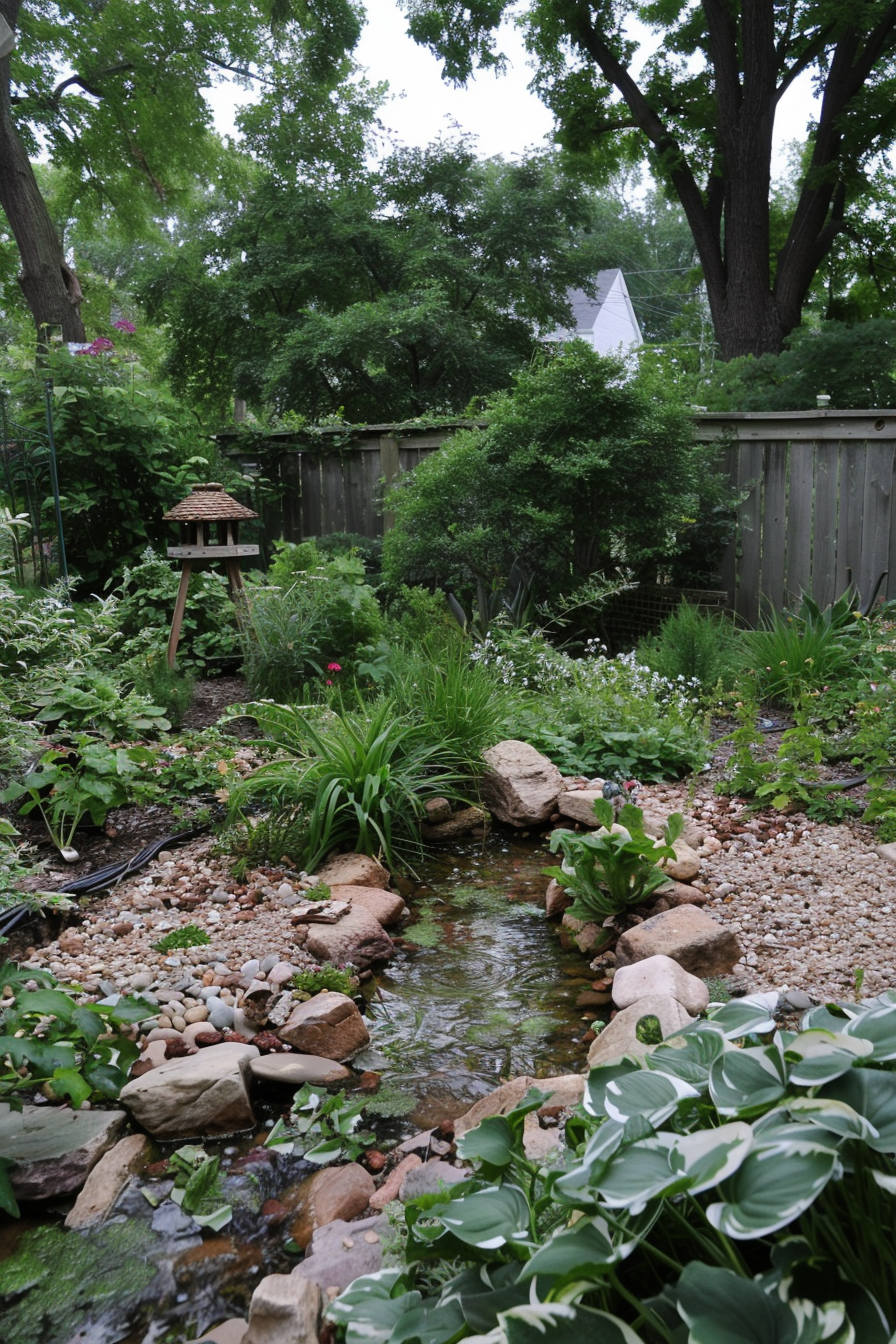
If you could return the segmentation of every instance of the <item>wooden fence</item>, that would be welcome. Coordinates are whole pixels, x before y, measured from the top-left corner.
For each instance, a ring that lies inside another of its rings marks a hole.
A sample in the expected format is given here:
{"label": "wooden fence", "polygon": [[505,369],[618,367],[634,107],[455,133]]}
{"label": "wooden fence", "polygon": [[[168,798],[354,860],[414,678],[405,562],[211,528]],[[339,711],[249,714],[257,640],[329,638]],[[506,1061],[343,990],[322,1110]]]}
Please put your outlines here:
{"label": "wooden fence", "polygon": [[879,592],[896,598],[896,508],[894,504],[894,457],[896,453],[896,411],[829,411],[703,415],[697,417],[696,438],[718,441],[727,473],[745,497],[739,509],[738,531],[722,562],[722,585],[729,593],[733,609],[749,624],[755,624],[762,609],[781,607],[805,590],[824,606],[854,583],[864,601],[869,599],[882,573],[888,571]]}

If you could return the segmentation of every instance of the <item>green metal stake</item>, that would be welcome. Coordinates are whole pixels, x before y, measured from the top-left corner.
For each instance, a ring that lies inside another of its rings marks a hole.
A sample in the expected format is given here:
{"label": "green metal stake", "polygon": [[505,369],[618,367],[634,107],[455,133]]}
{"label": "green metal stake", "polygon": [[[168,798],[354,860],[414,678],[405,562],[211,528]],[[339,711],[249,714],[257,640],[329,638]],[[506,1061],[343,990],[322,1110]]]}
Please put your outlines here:
{"label": "green metal stake", "polygon": [[46,419],[50,453],[51,482],[53,494],[59,547],[60,569],[66,589],[70,587],[65,548],[56,452],[53,430],[52,403],[53,383],[52,378],[47,378],[44,383],[45,391]]}

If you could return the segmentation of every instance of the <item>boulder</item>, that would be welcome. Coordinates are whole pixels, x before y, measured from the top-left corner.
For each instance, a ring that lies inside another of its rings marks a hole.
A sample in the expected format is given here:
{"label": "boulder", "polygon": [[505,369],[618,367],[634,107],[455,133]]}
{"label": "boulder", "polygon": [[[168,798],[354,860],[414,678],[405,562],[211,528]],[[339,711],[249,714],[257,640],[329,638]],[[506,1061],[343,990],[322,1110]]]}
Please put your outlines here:
{"label": "boulder", "polygon": [[305,1054],[321,1056],[329,1061],[342,1061],[349,1058],[370,1041],[369,1032],[357,1007],[348,996],[334,991],[322,991],[294,1008],[286,1022],[277,1033],[281,1039]]}
{"label": "boulder", "polygon": [[445,842],[484,826],[489,822],[489,813],[483,809],[475,806],[471,806],[460,810],[438,823],[421,825],[421,834],[424,839],[432,843]]}
{"label": "boulder", "polygon": [[653,916],[625,932],[618,940],[615,950],[618,965],[623,966],[659,954],[669,957],[685,969],[702,978],[729,974],[742,954],[736,935],[694,905],[684,905]]}
{"label": "boulder", "polygon": [[358,969],[366,969],[374,963],[388,960],[394,953],[394,944],[375,917],[359,906],[352,906],[338,923],[331,925],[297,925],[296,940],[301,941],[305,951],[319,960],[341,965],[351,962]]}
{"label": "boulder", "polygon": [[288,1053],[284,1054],[270,1054],[251,1059],[249,1065],[252,1076],[267,1082],[282,1084],[297,1089],[306,1083],[328,1085],[351,1077],[351,1071],[334,1060],[308,1054]]}
{"label": "boulder", "polygon": [[284,1192],[280,1200],[290,1208],[294,1218],[291,1228],[291,1234],[303,1250],[308,1246],[316,1230],[338,1219],[351,1220],[366,1210],[375,1191],[373,1176],[357,1163],[350,1163],[345,1165],[329,1167],[315,1173],[291,1191]]}
{"label": "boulder", "polygon": [[[655,810],[648,805],[643,807],[643,825],[645,833],[657,839],[663,838],[663,828],[667,821],[670,814]],[[695,822],[692,817],[684,817],[684,827],[680,839],[686,844],[695,850],[700,847],[703,843],[706,832],[704,827]]]}
{"label": "boulder", "polygon": [[621,1011],[601,1032],[589,1049],[588,1060],[589,1067],[616,1062],[624,1056],[644,1057],[652,1047],[638,1040],[637,1029],[642,1019],[649,1016],[657,1018],[663,1040],[694,1020],[677,1000],[667,995],[656,995],[641,1000]]}
{"label": "boulder", "polygon": [[98,1161],[117,1142],[127,1122],[127,1114],[121,1110],[74,1111],[67,1107],[24,1105],[21,1111],[13,1111],[7,1102],[0,1104],[0,1156],[15,1164],[9,1173],[13,1191],[18,1199],[38,1200],[66,1194],[79,1190]]}
{"label": "boulder", "polygon": [[563,1146],[562,1132],[559,1126],[542,1128],[537,1113],[531,1113],[525,1117],[523,1127],[523,1148],[526,1158],[531,1162],[542,1163],[557,1153]]}
{"label": "boulder", "polygon": [[699,906],[707,903],[707,895],[695,887],[678,881],[671,881],[654,890],[653,895],[665,901],[668,907],[690,904]]}
{"label": "boulder", "polygon": [[317,1344],[322,1302],[320,1288],[310,1280],[289,1274],[275,1274],[264,1277],[254,1290],[250,1303],[248,1327],[240,1344]]}
{"label": "boulder", "polygon": [[347,902],[354,908],[365,909],[382,927],[388,927],[398,922],[408,914],[407,907],[401,897],[383,889],[370,886],[353,886],[337,884],[331,887],[333,898],[341,902]]}
{"label": "boulder", "polygon": [[579,790],[569,790],[561,793],[557,800],[556,809],[563,816],[571,819],[589,828],[596,829],[599,825],[593,809],[595,801],[603,797],[602,786]]}
{"label": "boulder", "polygon": [[391,1239],[388,1219],[380,1214],[354,1222],[336,1220],[315,1231],[304,1260],[291,1271],[294,1277],[307,1279],[315,1283],[324,1291],[332,1287],[342,1290],[359,1276],[378,1272],[382,1267],[384,1242]]}
{"label": "boulder", "polygon": [[556,880],[552,879],[548,886],[545,897],[545,911],[548,918],[557,917],[563,914],[573,902],[574,897],[563,888]]}
{"label": "boulder", "polygon": [[191,1056],[172,1059],[125,1085],[119,1098],[140,1125],[154,1137],[175,1139],[206,1135],[227,1134],[253,1127],[255,1122],[247,1088],[249,1062],[259,1054],[256,1047],[246,1044],[227,1043],[208,1047]]}
{"label": "boulder", "polygon": [[556,801],[563,788],[562,776],[554,764],[530,745],[521,741],[507,740],[482,753],[489,768],[481,779],[481,795],[484,803],[498,820],[509,825],[522,828],[543,823],[555,810]]}
{"label": "boulder", "polygon": [[455,1166],[438,1158],[431,1158],[426,1162],[414,1167],[407,1172],[400,1187],[399,1198],[403,1203],[407,1203],[424,1195],[435,1194],[446,1187],[468,1180],[473,1173],[469,1168]]}
{"label": "boulder", "polygon": [[331,855],[318,870],[316,875],[319,881],[332,887],[336,885],[375,887],[380,889],[388,887],[391,875],[376,859],[366,855],[351,853]]}
{"label": "boulder", "polygon": [[72,1229],[84,1229],[102,1222],[111,1210],[128,1180],[144,1158],[149,1143],[144,1135],[135,1134],[122,1139],[111,1149],[104,1154],[90,1172],[74,1206],[65,1218],[65,1227]]}
{"label": "boulder", "polygon": [[612,999],[617,1008],[626,1008],[641,1000],[658,995],[669,996],[675,999],[691,1014],[696,1016],[705,1011],[709,1002],[708,989],[703,981],[686,971],[675,961],[664,955],[655,955],[638,962],[621,967],[617,970],[612,983]]}
{"label": "boulder", "polygon": [[701,866],[701,859],[694,849],[682,839],[674,841],[675,859],[662,859],[660,865],[665,873],[675,881],[684,883],[689,881],[699,874]]}
{"label": "boulder", "polygon": [[478,1102],[454,1122],[455,1140],[472,1129],[484,1118],[495,1115],[505,1115],[521,1102],[530,1088],[536,1088],[551,1095],[541,1110],[552,1110],[557,1107],[566,1108],[577,1105],[581,1101],[584,1091],[584,1077],[578,1073],[538,1079],[528,1076],[522,1076],[505,1083]]}

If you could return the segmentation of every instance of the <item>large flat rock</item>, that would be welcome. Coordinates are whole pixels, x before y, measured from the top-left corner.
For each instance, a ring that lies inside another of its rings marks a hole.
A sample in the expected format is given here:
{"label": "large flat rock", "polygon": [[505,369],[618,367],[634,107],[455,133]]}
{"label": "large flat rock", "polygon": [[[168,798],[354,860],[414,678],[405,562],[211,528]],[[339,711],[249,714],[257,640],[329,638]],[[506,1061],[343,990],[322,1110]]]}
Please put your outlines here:
{"label": "large flat rock", "polygon": [[359,905],[352,905],[341,919],[333,925],[306,925],[299,923],[296,928],[296,941],[301,943],[307,953],[319,960],[339,965],[350,963],[359,969],[366,969],[374,963],[388,960],[395,952],[394,944],[377,919]]}
{"label": "large flat rock", "polygon": [[408,914],[407,907],[401,897],[390,891],[368,885],[350,885],[336,884],[331,887],[333,899],[342,902],[347,902],[354,908],[363,908],[383,927],[389,927],[399,921]]}
{"label": "large flat rock", "polygon": [[690,1014],[697,1015],[705,1011],[709,1002],[709,993],[705,982],[685,970],[675,961],[664,955],[655,955],[643,960],[617,968],[612,984],[612,999],[617,1008],[626,1008],[639,1001],[657,995],[666,995],[676,999]]}
{"label": "large flat rock", "polygon": [[363,886],[382,889],[387,887],[390,879],[390,874],[376,859],[369,856],[355,853],[332,854],[318,870],[316,875],[320,881],[332,887],[338,885]]}
{"label": "large flat rock", "polygon": [[104,1154],[90,1172],[74,1206],[65,1219],[65,1227],[83,1229],[101,1223],[107,1216],[133,1173],[144,1159],[149,1143],[145,1135],[133,1134],[118,1141],[115,1146]]}
{"label": "large flat rock", "polygon": [[547,820],[555,809],[556,800],[563,790],[562,776],[554,764],[528,743],[508,739],[482,753],[488,767],[480,782],[482,800],[496,818],[503,823],[520,828],[539,824]]}
{"label": "large flat rock", "polygon": [[395,1239],[387,1217],[378,1215],[353,1222],[337,1220],[317,1229],[314,1233],[304,1260],[292,1270],[293,1277],[309,1279],[325,1291],[330,1287],[345,1288],[358,1277],[379,1271],[382,1267],[384,1243]]}
{"label": "large flat rock", "polygon": [[82,1187],[90,1172],[106,1151],[113,1147],[125,1128],[127,1116],[123,1110],[74,1111],[66,1107],[24,1105],[22,1111],[13,1111],[6,1102],[0,1104],[0,1156],[15,1164],[9,1172],[13,1190],[18,1199],[43,1199],[74,1192]]}
{"label": "large flat rock", "polygon": [[351,1071],[335,1060],[302,1053],[264,1055],[250,1060],[251,1075],[266,1082],[278,1083],[298,1088],[306,1083],[327,1085],[341,1081],[351,1076]]}
{"label": "large flat rock", "polygon": [[329,1061],[342,1061],[349,1058],[369,1042],[369,1032],[357,1007],[348,996],[332,991],[323,991],[295,1007],[284,1025],[277,1033],[281,1039],[308,1055],[318,1055]]}
{"label": "large flat rock", "polygon": [[617,963],[622,966],[660,954],[669,957],[694,975],[702,978],[729,974],[743,954],[735,934],[702,910],[692,905],[682,905],[651,917],[627,931],[619,938],[616,948]]}
{"label": "large flat rock", "polygon": [[597,829],[600,824],[594,812],[594,802],[603,798],[602,786],[579,790],[570,790],[562,792],[557,800],[557,810],[561,815],[577,822],[589,828]]}
{"label": "large flat rock", "polygon": [[237,1132],[254,1126],[255,1122],[247,1086],[249,1063],[259,1052],[255,1046],[234,1043],[206,1047],[194,1055],[169,1060],[125,1085],[119,1098],[138,1123],[156,1138],[186,1138]]}

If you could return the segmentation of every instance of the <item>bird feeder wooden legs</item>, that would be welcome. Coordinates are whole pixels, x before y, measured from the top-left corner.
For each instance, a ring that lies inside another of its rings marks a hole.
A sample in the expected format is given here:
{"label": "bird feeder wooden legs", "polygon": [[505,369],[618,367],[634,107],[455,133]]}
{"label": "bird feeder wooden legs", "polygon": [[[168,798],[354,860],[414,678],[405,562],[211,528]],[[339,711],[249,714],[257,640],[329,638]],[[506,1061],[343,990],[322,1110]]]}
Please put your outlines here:
{"label": "bird feeder wooden legs", "polygon": [[192,562],[184,561],[182,569],[169,638],[167,650],[167,662],[170,669],[174,668],[177,650],[183,619],[187,594],[192,568]]}

